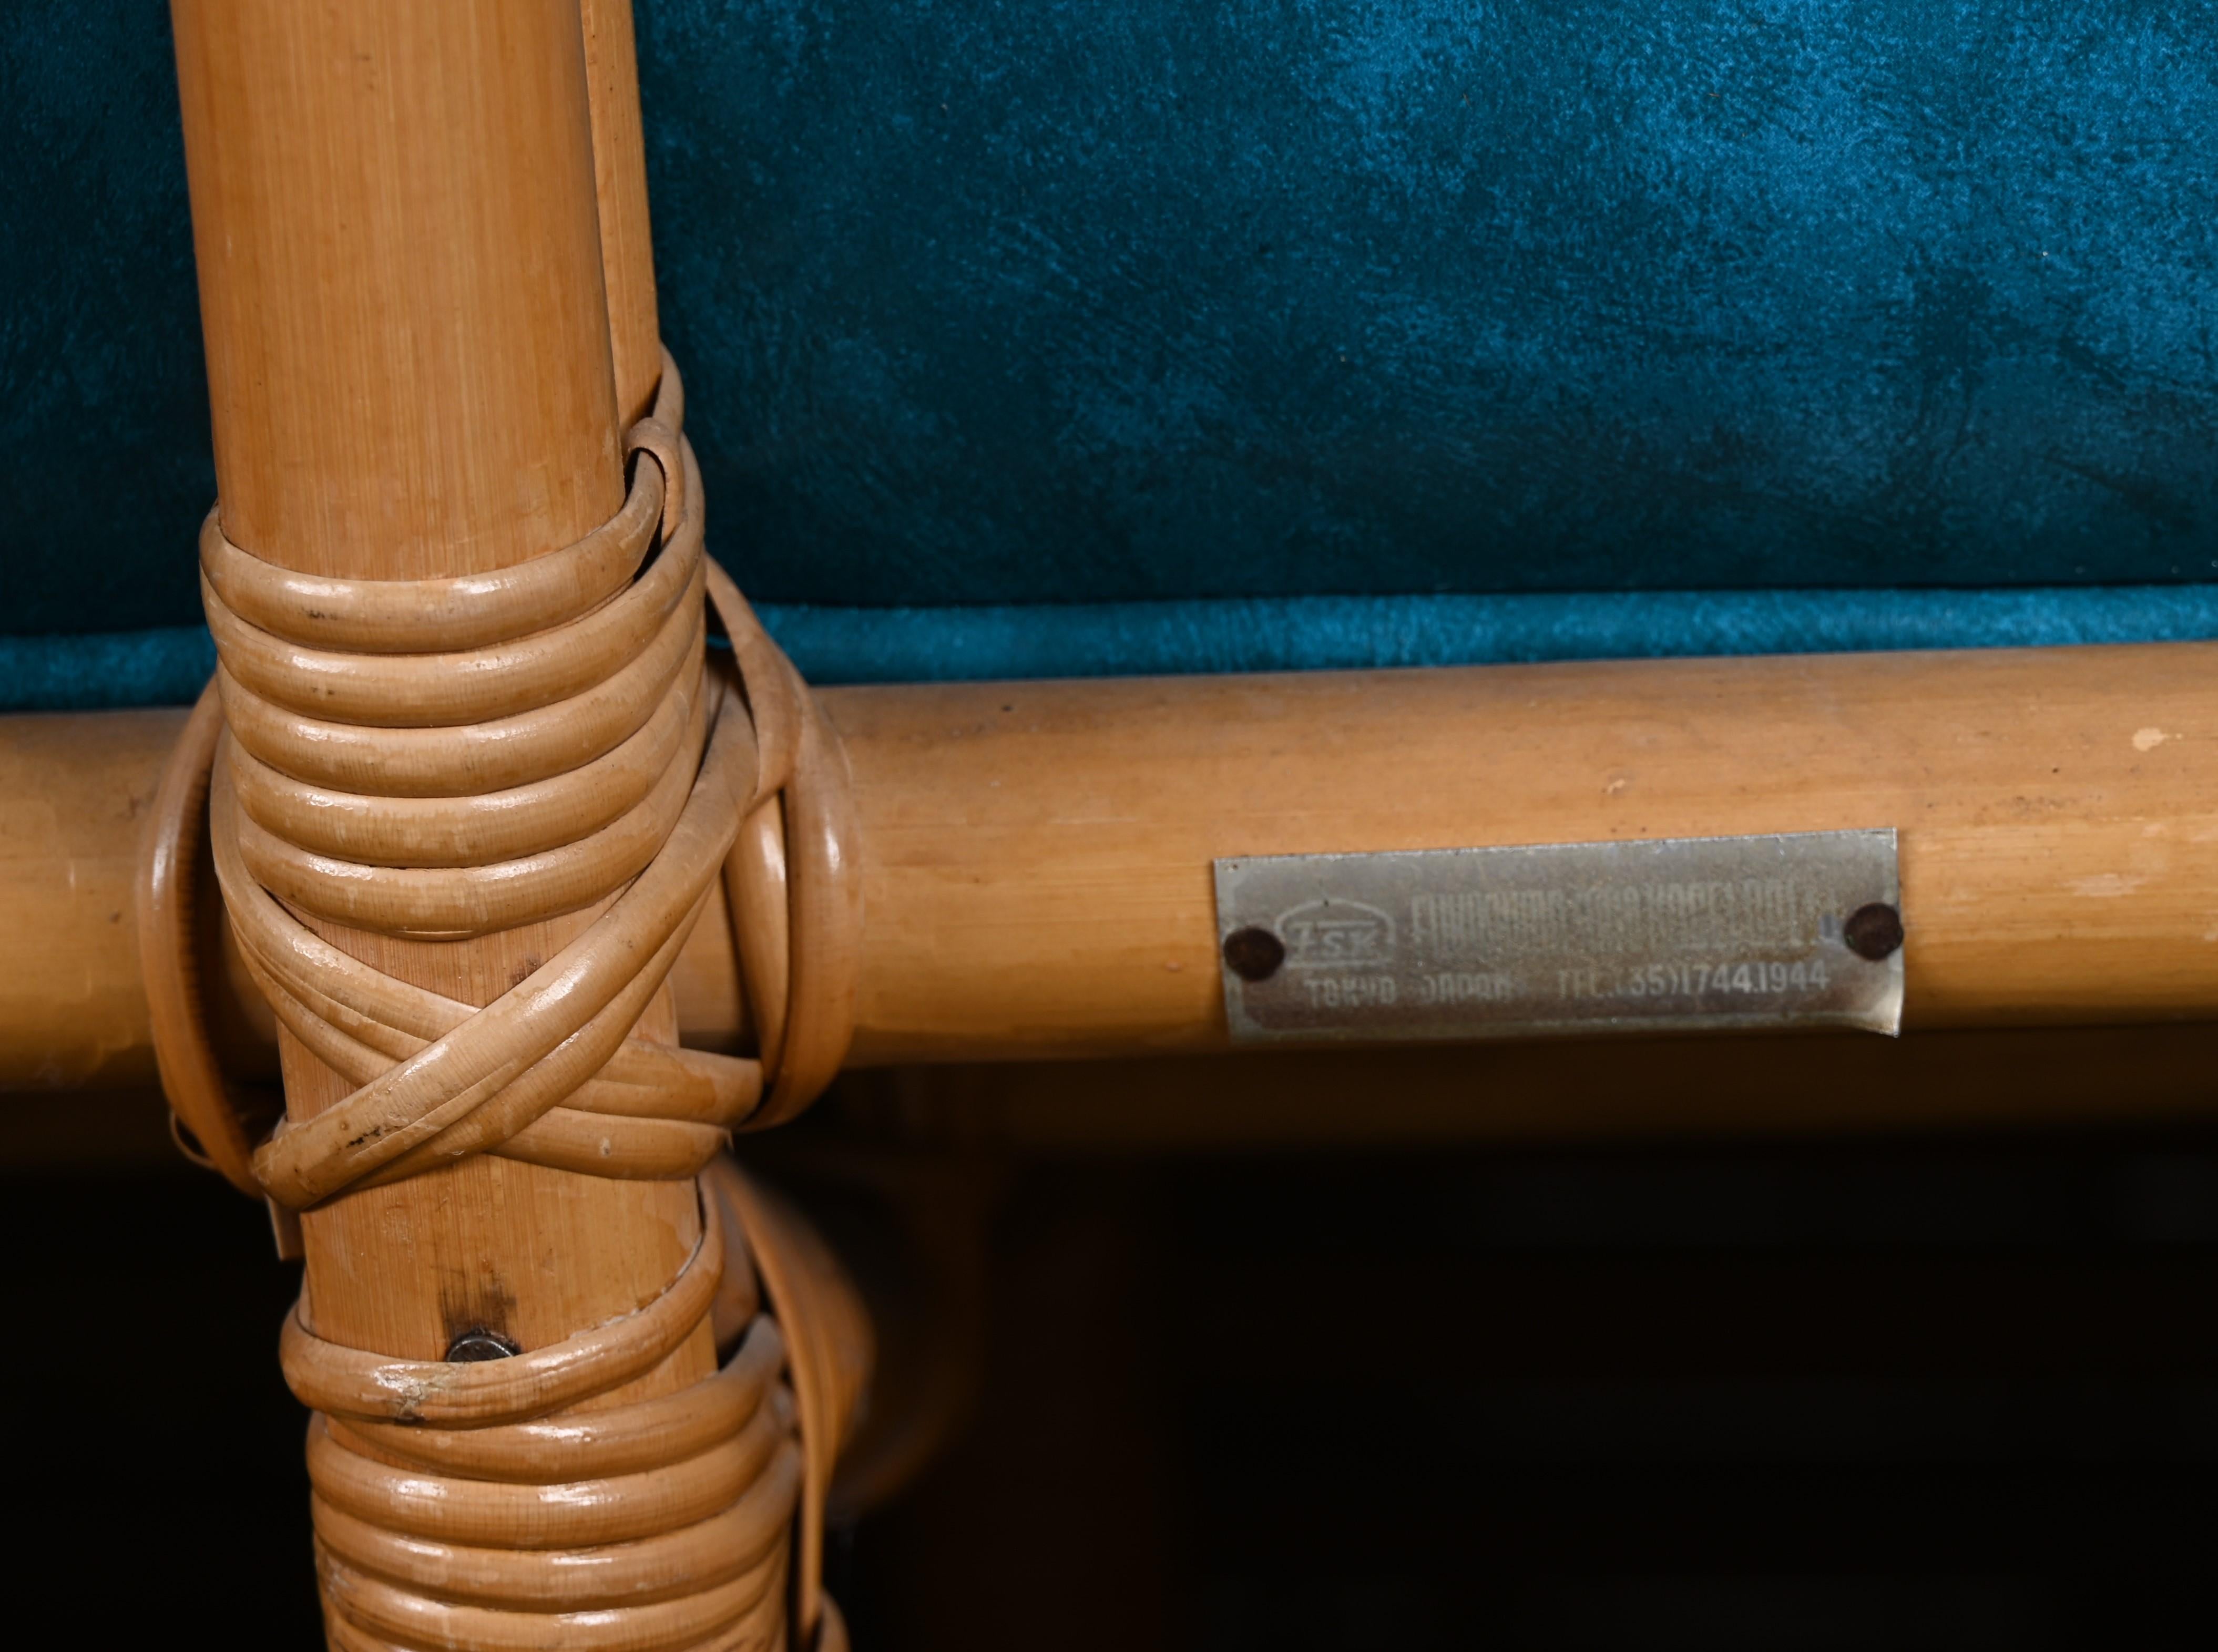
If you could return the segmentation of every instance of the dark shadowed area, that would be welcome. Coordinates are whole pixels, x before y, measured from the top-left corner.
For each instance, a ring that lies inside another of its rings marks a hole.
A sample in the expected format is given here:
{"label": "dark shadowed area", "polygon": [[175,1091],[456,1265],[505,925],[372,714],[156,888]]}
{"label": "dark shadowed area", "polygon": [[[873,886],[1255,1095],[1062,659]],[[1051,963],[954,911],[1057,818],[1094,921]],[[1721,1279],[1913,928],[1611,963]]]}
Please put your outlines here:
{"label": "dark shadowed area", "polygon": [[[952,1448],[895,1504],[834,1533],[832,1579],[864,1649],[1418,1648],[2041,1648],[2189,1644],[2218,1491],[2218,1138],[2178,1129],[1931,1140],[1173,1159],[1038,1158],[996,1163],[982,1380]],[[167,1637],[184,1612],[243,1644],[309,1644],[315,1631],[299,1414],[277,1377],[274,1336],[295,1278],[271,1258],[261,1213],[208,1178],[153,1166],[131,1173],[61,1166],[11,1178],[0,1217],[8,1247],[14,1463],[40,1498],[22,1575],[101,1597],[106,1638]],[[804,1186],[857,1144],[852,1123],[828,1111],[790,1147]],[[132,1587],[112,1587],[118,1550],[134,1556]]]}

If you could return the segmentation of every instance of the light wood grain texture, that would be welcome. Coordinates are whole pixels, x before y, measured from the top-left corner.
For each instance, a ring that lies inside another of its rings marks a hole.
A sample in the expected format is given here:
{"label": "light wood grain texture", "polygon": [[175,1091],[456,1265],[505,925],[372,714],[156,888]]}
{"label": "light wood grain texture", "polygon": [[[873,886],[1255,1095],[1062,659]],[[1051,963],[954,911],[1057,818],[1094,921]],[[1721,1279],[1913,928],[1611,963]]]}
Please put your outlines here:
{"label": "light wood grain texture", "polygon": [[1211,873],[1212,857],[1895,826],[1900,831],[1908,1028],[2209,1017],[2218,999],[2218,651],[2199,645],[1579,665],[1403,672],[834,690],[823,697],[848,746],[860,815],[867,932],[855,1059],[863,1062],[1197,1050],[1225,1043]]}
{"label": "light wood grain texture", "polygon": [[630,0],[582,0],[581,8],[588,80],[597,197],[616,393],[620,422],[627,426],[647,414],[660,379],[662,350],[654,275],[634,26]]}
{"label": "light wood grain texture", "polygon": [[140,985],[133,905],[140,831],[165,752],[184,724],[183,711],[158,710],[71,717],[0,718],[0,1083],[13,1087],[61,1089],[152,1083],[154,1072],[145,993]]}
{"label": "light wood grain texture", "polygon": [[[871,1061],[997,1060],[1206,1049],[1224,1044],[1209,861],[1220,855],[1894,826],[1902,832],[1909,1029],[2213,1018],[2218,999],[2218,749],[2205,684],[2218,671],[2218,646],[2169,647],[1589,665],[1269,678],[829,690],[819,696],[844,732],[857,786],[866,907],[858,1055]],[[0,774],[9,779],[10,820],[52,823],[10,839],[9,909],[62,932],[103,857],[122,879],[122,826],[180,721],[173,713],[0,719]],[[97,925],[68,936],[69,971],[12,971],[0,1018],[0,1083],[144,1068],[144,1010],[127,933],[99,940]],[[741,1033],[728,928],[713,911],[697,930],[673,981],[685,1041],[728,1049]]]}
{"label": "light wood grain texture", "polygon": [[369,7],[305,7],[283,0],[177,0],[173,9],[220,496],[230,536],[258,556],[308,572],[407,579],[495,569],[555,548],[611,514],[621,494],[618,418],[609,347],[580,31],[573,0],[398,0]]}
{"label": "light wood grain texture", "polygon": [[[389,580],[500,569],[569,544],[616,512],[623,491],[581,24],[573,0],[402,0],[369,9],[178,0],[175,15],[224,523],[231,539],[256,557],[312,573]],[[483,1325],[531,1350],[643,1306],[670,1284],[700,1236],[691,1184],[619,1182],[482,1156],[400,1184],[345,1196],[306,1217],[309,1305],[322,1338],[394,1357],[437,1360],[459,1330]],[[583,915],[464,944],[406,942],[328,928],[331,939],[381,968],[474,1004],[491,1001],[583,925]],[[654,1372],[592,1402],[609,1407],[681,1387],[709,1373],[715,1353],[705,1324]],[[349,1087],[295,1046],[284,1050],[288,1111],[303,1119],[337,1102]],[[668,1035],[666,1007],[641,1025]]]}

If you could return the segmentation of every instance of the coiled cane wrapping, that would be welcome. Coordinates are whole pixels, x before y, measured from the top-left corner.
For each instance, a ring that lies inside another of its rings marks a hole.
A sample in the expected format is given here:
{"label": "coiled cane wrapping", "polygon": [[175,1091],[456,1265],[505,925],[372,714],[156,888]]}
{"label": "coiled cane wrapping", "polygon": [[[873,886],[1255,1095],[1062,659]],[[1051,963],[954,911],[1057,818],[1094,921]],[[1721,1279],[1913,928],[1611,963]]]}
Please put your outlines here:
{"label": "coiled cane wrapping", "polygon": [[[730,1134],[797,1113],[837,1069],[848,1035],[858,920],[843,758],[797,677],[704,549],[698,468],[683,436],[681,382],[668,359],[654,409],[626,441],[638,461],[619,513],[576,544],[494,574],[391,583],[305,576],[261,560],[229,541],[213,511],[201,537],[203,596],[221,663],[161,784],[141,875],[139,926],[161,1072],[178,1120],[206,1160],[239,1186],[294,1211],[482,1152],[598,1176],[701,1180],[703,1238],[678,1277],[645,1308],[548,1346],[483,1363],[398,1361],[318,1338],[307,1292],[287,1322],[280,1351],[289,1384],[317,1414],[308,1443],[318,1555],[331,1639],[343,1648],[717,1649],[780,1643],[796,1511],[802,1549],[795,1598],[804,1636],[841,1633],[817,1587],[823,1489],[869,1360],[869,1328],[829,1253],[720,1154]],[[251,1142],[205,1036],[195,970],[190,887],[203,812],[228,919],[247,969],[292,1036],[356,1088],[338,1104]],[[474,1006],[385,974],[322,938],[308,919],[419,940],[474,937],[596,908],[585,930],[493,1003]],[[759,1049],[755,1060],[676,1049],[632,1035],[722,877]],[[566,1410],[640,1377],[709,1317],[734,1352],[716,1377],[676,1395],[572,1416]],[[706,658],[707,608],[731,641],[730,667]],[[756,1313],[759,1264],[778,1317]]]}

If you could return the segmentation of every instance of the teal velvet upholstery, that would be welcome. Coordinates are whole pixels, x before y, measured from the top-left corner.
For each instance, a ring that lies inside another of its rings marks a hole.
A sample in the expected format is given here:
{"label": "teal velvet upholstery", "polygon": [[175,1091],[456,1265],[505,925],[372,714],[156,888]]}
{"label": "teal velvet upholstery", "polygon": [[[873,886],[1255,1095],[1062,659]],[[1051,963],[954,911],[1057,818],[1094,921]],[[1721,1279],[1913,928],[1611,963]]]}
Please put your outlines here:
{"label": "teal velvet upholstery", "polygon": [[[900,607],[764,605],[760,616],[805,675],[821,684],[1546,662],[1580,659],[2070,645],[2198,640],[2218,636],[2218,585],[1943,591],[1799,591],[1206,599],[1157,603]],[[0,638],[0,707],[24,710],[178,703],[195,696],[214,667],[214,646],[202,626],[121,633]]]}
{"label": "teal velvet upholstery", "polygon": [[165,4],[77,5],[67,0],[16,0],[0,19],[0,633],[114,631],[196,620],[193,542],[215,489],[176,88]]}
{"label": "teal velvet upholstery", "polygon": [[2165,0],[637,0],[666,328],[700,388],[695,414],[711,498],[752,586],[774,600],[926,603],[1331,593],[2138,581],[2209,578],[2218,562],[2218,6]]}
{"label": "teal velvet upholstery", "polygon": [[[1913,0],[636,0],[665,331],[686,368],[715,547],[820,678],[1207,669],[2212,634],[2218,531],[2218,4],[2161,0],[1983,5]],[[204,661],[190,545],[214,486],[164,9],[23,0],[0,25],[0,213],[1,454],[0,706],[134,702],[182,695]]]}

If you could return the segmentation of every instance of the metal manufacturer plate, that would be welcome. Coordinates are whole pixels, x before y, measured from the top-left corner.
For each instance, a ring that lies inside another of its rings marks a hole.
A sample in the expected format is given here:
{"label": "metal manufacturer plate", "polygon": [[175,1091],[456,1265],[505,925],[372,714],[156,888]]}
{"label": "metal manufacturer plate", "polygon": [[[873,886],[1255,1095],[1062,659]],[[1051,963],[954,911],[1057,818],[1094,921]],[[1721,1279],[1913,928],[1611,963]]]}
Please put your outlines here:
{"label": "metal manufacturer plate", "polygon": [[1890,829],[1802,834],[1230,859],[1214,863],[1227,1020],[1236,1041],[1458,1039],[1577,1032],[1825,1027],[1899,1031],[1903,983],[1896,832]]}

